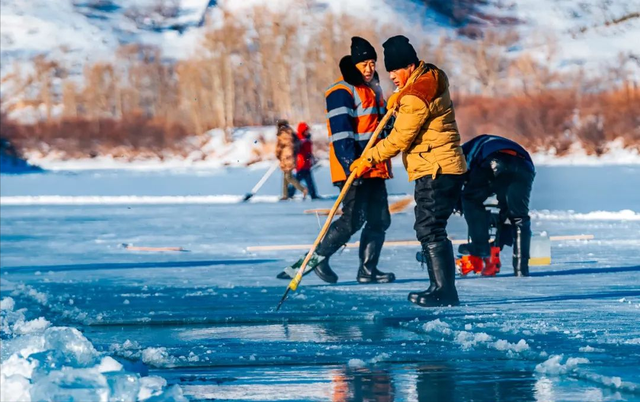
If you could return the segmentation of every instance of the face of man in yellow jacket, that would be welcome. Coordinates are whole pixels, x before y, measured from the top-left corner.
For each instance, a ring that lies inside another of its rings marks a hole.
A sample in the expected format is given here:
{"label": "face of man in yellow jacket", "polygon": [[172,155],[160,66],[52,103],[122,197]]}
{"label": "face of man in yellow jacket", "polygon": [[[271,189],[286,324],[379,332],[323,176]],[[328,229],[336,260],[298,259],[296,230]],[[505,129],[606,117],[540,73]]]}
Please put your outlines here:
{"label": "face of man in yellow jacket", "polygon": [[390,78],[395,85],[399,90],[403,88],[416,68],[416,64],[411,64],[405,68],[401,68],[396,70],[391,71],[389,74]]}

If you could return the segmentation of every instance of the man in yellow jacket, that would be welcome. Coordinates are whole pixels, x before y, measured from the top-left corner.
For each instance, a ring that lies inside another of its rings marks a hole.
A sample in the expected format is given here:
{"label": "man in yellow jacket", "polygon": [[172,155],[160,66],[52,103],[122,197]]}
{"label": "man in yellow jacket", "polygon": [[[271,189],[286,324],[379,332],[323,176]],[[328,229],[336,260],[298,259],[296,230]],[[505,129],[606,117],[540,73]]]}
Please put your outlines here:
{"label": "man in yellow jacket", "polygon": [[388,107],[396,110],[393,128],[388,136],[365,153],[351,165],[351,171],[356,170],[359,177],[376,164],[389,159],[402,152],[402,158],[410,180],[415,182],[416,219],[414,227],[427,262],[430,286],[425,292],[411,292],[408,299],[419,306],[428,307],[455,305],[460,304],[454,282],[455,274],[455,263],[451,241],[447,239],[446,224],[460,195],[463,182],[463,175],[467,169],[465,158],[460,145],[460,140],[446,74],[435,66],[419,60],[413,47],[405,36],[396,36],[389,39],[383,44],[385,66],[398,90],[388,102]]}

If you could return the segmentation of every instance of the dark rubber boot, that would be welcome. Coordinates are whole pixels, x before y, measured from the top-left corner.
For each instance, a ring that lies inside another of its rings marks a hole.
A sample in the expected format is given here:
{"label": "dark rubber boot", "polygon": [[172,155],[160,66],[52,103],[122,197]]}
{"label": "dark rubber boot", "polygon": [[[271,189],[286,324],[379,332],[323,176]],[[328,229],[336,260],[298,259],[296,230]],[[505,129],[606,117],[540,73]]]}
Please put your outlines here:
{"label": "dark rubber boot", "polygon": [[472,244],[470,243],[462,243],[464,244],[460,244],[458,248],[458,253],[462,255],[471,255],[472,253]]}
{"label": "dark rubber boot", "polygon": [[441,242],[428,243],[423,247],[430,273],[430,278],[433,284],[425,292],[413,292],[408,295],[408,300],[422,307],[431,307],[454,306],[459,304],[459,300],[455,284],[455,263],[452,245],[449,239]]}
{"label": "dark rubber boot", "polygon": [[433,266],[430,259],[426,257],[428,254],[426,249],[419,253],[421,256],[420,262],[427,265],[427,269],[430,282],[430,286],[426,291],[420,292],[413,292],[409,293],[409,300],[415,303],[419,298],[431,293],[435,290],[436,286],[434,274],[433,270]]}
{"label": "dark rubber boot", "polygon": [[530,255],[531,233],[530,221],[526,221],[519,219],[514,219],[514,231],[513,258],[514,275],[518,277],[524,277],[529,276],[529,261]]}
{"label": "dark rubber boot", "polygon": [[395,281],[395,275],[392,273],[388,273],[382,272],[377,269],[379,258],[385,237],[384,233],[380,234],[376,233],[363,232],[361,238],[359,252],[360,264],[357,276],[357,281],[360,283],[390,283]]}
{"label": "dark rubber boot", "polygon": [[319,278],[325,282],[333,284],[338,282],[338,278],[337,274],[333,271],[329,265],[329,257],[325,257],[320,263],[315,266],[313,270]]}

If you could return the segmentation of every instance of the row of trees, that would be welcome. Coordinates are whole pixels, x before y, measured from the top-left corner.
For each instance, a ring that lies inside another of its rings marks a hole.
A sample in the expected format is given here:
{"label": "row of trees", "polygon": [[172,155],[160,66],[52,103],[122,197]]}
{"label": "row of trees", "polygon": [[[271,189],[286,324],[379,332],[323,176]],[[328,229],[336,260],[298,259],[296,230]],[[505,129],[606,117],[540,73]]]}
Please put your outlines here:
{"label": "row of trees", "polygon": [[[478,127],[508,135],[519,135],[527,145],[543,147],[567,138],[584,136],[584,116],[600,116],[600,134],[588,134],[603,141],[616,136],[639,139],[637,108],[629,110],[627,105],[637,105],[640,98],[637,84],[631,80],[630,67],[636,60],[628,55],[605,66],[597,80],[580,71],[562,75],[552,67],[557,56],[556,40],[548,36],[540,36],[537,55],[521,52],[515,57],[508,51],[519,39],[514,31],[485,31],[484,36],[475,40],[442,38],[432,44],[417,26],[374,26],[356,17],[324,13],[314,20],[299,11],[277,11],[258,5],[242,18],[224,11],[219,22],[208,27],[194,56],[185,60],[171,61],[155,47],[136,45],[123,46],[117,51],[113,62],[88,64],[83,69],[81,79],[60,63],[41,56],[34,58],[31,73],[8,75],[2,80],[14,89],[9,98],[22,100],[4,106],[9,111],[36,106],[42,115],[37,130],[24,130],[18,141],[29,147],[36,142],[55,143],[53,136],[65,136],[73,122],[82,126],[95,121],[94,129],[85,132],[93,139],[77,144],[112,143],[112,128],[124,131],[116,137],[126,144],[174,144],[191,133],[201,134],[213,128],[230,129],[237,126],[273,124],[277,118],[286,117],[294,121],[322,122],[324,118],[324,89],[339,76],[337,61],[348,52],[351,35],[361,35],[377,45],[381,78],[388,94],[392,89],[383,69],[381,43],[390,36],[404,34],[410,37],[420,56],[448,71],[460,118],[465,136],[478,133]],[[141,120],[154,127],[147,141],[138,139]],[[498,111],[515,108],[508,119]],[[618,115],[619,108],[627,108],[629,114]],[[157,139],[163,130],[168,131],[162,140]],[[119,122],[115,126],[104,121]]]}

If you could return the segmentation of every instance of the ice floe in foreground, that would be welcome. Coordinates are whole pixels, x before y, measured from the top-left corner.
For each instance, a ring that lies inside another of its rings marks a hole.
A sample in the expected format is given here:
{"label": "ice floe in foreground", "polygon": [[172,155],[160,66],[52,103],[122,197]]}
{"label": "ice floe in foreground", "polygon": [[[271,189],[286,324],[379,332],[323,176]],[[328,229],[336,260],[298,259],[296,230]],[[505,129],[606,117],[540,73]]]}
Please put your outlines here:
{"label": "ice floe in foreground", "polygon": [[154,376],[141,377],[138,373],[126,371],[122,364],[111,357],[97,351],[89,340],[77,328],[52,326],[43,316],[30,320],[26,317],[27,309],[16,309],[15,301],[9,296],[0,301],[0,335],[2,339],[2,351],[0,369],[0,399],[5,402],[16,401],[22,402],[46,400],[63,400],[72,402],[105,401],[187,401],[178,386],[167,387],[167,382],[162,378]]}

